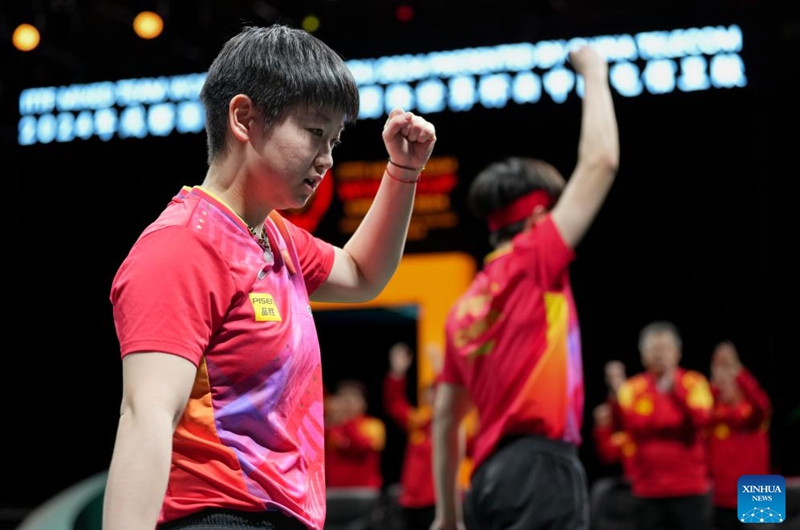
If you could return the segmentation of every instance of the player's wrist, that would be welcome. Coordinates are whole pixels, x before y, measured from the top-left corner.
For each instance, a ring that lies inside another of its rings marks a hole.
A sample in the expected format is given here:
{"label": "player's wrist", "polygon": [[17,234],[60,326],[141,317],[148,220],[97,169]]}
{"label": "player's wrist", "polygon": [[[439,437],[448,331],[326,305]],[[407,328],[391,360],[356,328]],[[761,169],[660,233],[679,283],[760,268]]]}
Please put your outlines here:
{"label": "player's wrist", "polygon": [[421,176],[421,172],[425,169],[424,165],[420,167],[413,167],[395,162],[389,157],[385,171],[385,172],[389,177],[397,181],[405,183],[415,183],[419,182]]}

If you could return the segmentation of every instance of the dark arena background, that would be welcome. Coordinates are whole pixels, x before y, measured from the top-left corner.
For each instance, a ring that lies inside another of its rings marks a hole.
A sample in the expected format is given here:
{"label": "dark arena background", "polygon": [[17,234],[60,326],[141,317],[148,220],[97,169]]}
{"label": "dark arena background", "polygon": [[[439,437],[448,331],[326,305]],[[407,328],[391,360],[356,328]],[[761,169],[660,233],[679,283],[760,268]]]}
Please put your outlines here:
{"label": "dark arena background", "polygon": [[[0,469],[0,528],[14,528],[31,512],[69,487],[106,470],[111,457],[121,394],[120,362],[108,295],[112,277],[136,237],[182,186],[200,184],[205,174],[205,139],[196,99],[203,74],[224,41],[244,23],[282,23],[310,30],[350,61],[362,87],[362,117],[344,133],[328,185],[297,218],[322,237],[343,245],[370,201],[368,181],[381,172],[386,155],[380,136],[387,106],[395,104],[424,115],[437,126],[438,139],[426,184],[421,186],[405,256],[435,267],[440,256],[457,255],[478,268],[488,248],[486,229],[465,211],[465,193],[472,178],[486,163],[511,154],[547,158],[568,177],[575,163],[580,122],[580,86],[563,60],[563,49],[580,40],[596,41],[611,57],[610,68],[621,138],[621,166],[608,199],[580,248],[572,270],[583,340],[586,393],[583,458],[591,482],[614,471],[598,463],[589,433],[592,408],[604,399],[603,363],[623,359],[630,374],[642,370],[637,349],[638,329],[654,319],[668,319],[679,325],[684,341],[682,365],[707,374],[713,345],[726,338],[735,342],[744,363],[766,387],[774,406],[771,430],[773,471],[788,477],[800,476],[800,383],[797,182],[800,15],[797,2],[756,0],[536,0],[532,2],[424,0],[237,0],[159,1],[43,0],[1,2],[0,11],[2,172],[7,204],[3,211],[4,312],[2,458]],[[326,385],[354,376],[367,384],[370,412],[383,418],[380,388],[390,345],[402,339],[418,348],[440,339],[442,331],[426,320],[428,304],[447,303],[454,293],[436,290],[436,276],[420,304],[413,299],[346,310],[316,310]],[[386,484],[398,481],[404,436],[387,420],[388,440],[383,464]],[[148,8],[164,17],[164,33],[150,41],[136,37],[131,26],[135,14]],[[38,48],[23,53],[12,46],[12,32],[27,21],[42,34]]]}

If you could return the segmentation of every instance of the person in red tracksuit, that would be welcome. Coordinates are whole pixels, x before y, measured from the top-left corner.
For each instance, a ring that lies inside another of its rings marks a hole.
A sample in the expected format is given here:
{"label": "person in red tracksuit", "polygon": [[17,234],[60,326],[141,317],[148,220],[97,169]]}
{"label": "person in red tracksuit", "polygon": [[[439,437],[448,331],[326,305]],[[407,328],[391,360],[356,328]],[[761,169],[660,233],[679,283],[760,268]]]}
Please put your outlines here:
{"label": "person in red tracksuit", "polygon": [[617,392],[626,379],[626,369],[624,363],[618,360],[611,360],[604,365],[605,381],[608,391],[607,399],[595,407],[593,414],[592,436],[599,462],[607,465],[620,464],[622,477],[630,483],[634,468],[636,447],[631,437],[624,429],[622,422],[622,415],[617,396]]}
{"label": "person in red tracksuit", "polygon": [[715,523],[717,530],[730,530],[743,529],[747,526],[739,521],[737,511],[739,477],[743,475],[769,474],[771,469],[769,431],[772,412],[771,400],[758,381],[741,363],[736,347],[728,340],[717,345],[713,353],[710,370],[711,374],[711,386],[715,401],[709,440],[709,449],[713,487],[713,503],[715,511]]}
{"label": "person in red tracksuit", "polygon": [[335,395],[328,396],[329,418],[333,419],[338,415],[338,420],[325,426],[325,472],[327,488],[369,488],[377,491],[381,489],[383,482],[381,466],[381,458],[386,440],[385,425],[380,419],[367,414],[366,390],[359,381],[345,380],[338,384]]}
{"label": "person in red tracksuit", "polygon": [[434,385],[422,389],[419,407],[412,406],[407,397],[407,373],[413,361],[413,355],[410,347],[406,343],[400,342],[390,347],[389,360],[390,369],[384,378],[383,387],[384,411],[408,434],[400,480],[401,491],[398,501],[403,513],[405,530],[429,530],[435,516],[435,492],[432,462],[431,425]]}
{"label": "person in red tracksuit", "polygon": [[645,371],[626,380],[617,393],[623,420],[623,426],[636,445],[635,472],[632,476],[631,492],[636,501],[636,530],[710,530],[713,518],[707,435],[712,413],[713,400],[708,379],[701,373],[680,367],[682,341],[677,327],[672,322],[658,321],[645,326],[640,332],[639,347]]}

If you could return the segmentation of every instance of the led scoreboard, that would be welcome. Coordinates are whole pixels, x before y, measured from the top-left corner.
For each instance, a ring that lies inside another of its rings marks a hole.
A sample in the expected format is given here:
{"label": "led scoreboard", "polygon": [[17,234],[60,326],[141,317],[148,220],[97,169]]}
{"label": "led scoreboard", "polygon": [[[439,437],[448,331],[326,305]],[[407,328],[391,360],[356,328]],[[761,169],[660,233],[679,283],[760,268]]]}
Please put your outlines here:
{"label": "led scoreboard", "polygon": [[[466,112],[476,107],[497,109],[512,105],[534,104],[544,99],[557,103],[563,103],[571,92],[582,94],[582,79],[566,66],[569,50],[578,44],[591,43],[608,59],[611,88],[625,97],[746,87],[745,66],[741,56],[743,36],[739,25],[702,27],[479,47],[415,54],[351,60],[347,62],[359,86],[361,102],[359,120],[383,118],[394,106],[428,115],[445,111]],[[203,132],[204,113],[198,97],[206,74],[195,74],[119,80],[61,86],[26,88],[19,96],[18,144],[26,145],[83,140],[95,137],[103,140],[139,138]]]}

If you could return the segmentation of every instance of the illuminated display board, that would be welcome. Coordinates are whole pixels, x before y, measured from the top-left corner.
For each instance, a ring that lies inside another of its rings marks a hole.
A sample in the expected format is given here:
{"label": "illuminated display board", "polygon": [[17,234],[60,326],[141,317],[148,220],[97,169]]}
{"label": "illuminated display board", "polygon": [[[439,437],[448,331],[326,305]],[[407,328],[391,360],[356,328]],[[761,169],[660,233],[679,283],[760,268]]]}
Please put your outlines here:
{"label": "illuminated display board", "polygon": [[[593,44],[608,60],[611,87],[620,95],[633,98],[646,93],[652,95],[745,87],[747,83],[742,57],[743,37],[740,26],[730,25],[624,34],[479,47],[426,53],[351,60],[347,62],[359,86],[361,101],[359,120],[383,118],[394,106],[428,115],[444,111],[465,112],[477,107],[496,109],[511,105],[535,104],[544,98],[562,104],[572,92],[582,94],[582,79],[566,66],[569,49],[581,43]],[[27,88],[19,96],[18,144],[27,145],[95,138],[106,140],[203,132],[204,113],[198,97],[206,74],[195,74],[110,81],[54,87]]]}

